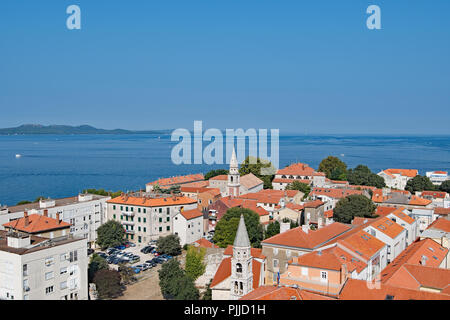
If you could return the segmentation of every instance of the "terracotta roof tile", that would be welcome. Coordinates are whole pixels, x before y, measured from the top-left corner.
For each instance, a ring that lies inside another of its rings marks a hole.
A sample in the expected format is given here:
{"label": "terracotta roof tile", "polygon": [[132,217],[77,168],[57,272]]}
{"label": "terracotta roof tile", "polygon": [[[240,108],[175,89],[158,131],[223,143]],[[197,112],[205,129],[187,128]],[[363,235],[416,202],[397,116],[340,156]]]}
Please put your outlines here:
{"label": "terracotta roof tile", "polygon": [[20,231],[32,234],[36,233],[40,233],[53,230],[58,229],[70,228],[70,224],[62,221],[59,221],[55,219],[38,214],[29,214],[28,217],[28,225],[26,226],[24,217],[11,221],[2,225],[7,228],[13,228]]}
{"label": "terracotta roof tile", "polygon": [[193,210],[183,210],[179,213],[187,220],[190,220],[195,218],[202,217],[203,215],[203,214],[200,210],[196,209],[191,209]]}
{"label": "terracotta roof tile", "polygon": [[153,198],[147,197],[141,197],[129,196],[123,195],[125,196],[120,196],[107,201],[107,203],[120,204],[139,206],[146,207],[153,207],[166,206],[181,205],[192,204],[197,203],[197,200],[182,196],[168,197]]}
{"label": "terracotta roof tile", "polygon": [[204,178],[203,174],[191,174],[193,175],[177,176],[178,177],[162,178],[146,184],[147,185],[155,185],[157,184],[162,187],[167,186],[182,184],[191,182],[204,180]]}

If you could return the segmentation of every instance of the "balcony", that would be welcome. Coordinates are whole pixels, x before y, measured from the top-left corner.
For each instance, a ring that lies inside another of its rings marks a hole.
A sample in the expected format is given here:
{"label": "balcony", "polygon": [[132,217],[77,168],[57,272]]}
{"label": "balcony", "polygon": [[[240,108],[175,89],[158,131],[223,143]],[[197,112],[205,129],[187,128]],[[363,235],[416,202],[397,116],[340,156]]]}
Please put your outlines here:
{"label": "balcony", "polygon": [[122,215],[129,216],[130,216],[130,217],[135,215],[135,213],[130,211],[126,212],[122,211]]}
{"label": "balcony", "polygon": [[124,231],[128,234],[135,234],[135,231],[133,230],[126,230]]}
{"label": "balcony", "polygon": [[128,221],[124,220],[126,221],[121,221],[122,224],[127,225],[133,225],[136,223],[133,221]]}
{"label": "balcony", "polygon": [[23,287],[24,292],[29,292],[30,291],[30,287],[26,286]]}

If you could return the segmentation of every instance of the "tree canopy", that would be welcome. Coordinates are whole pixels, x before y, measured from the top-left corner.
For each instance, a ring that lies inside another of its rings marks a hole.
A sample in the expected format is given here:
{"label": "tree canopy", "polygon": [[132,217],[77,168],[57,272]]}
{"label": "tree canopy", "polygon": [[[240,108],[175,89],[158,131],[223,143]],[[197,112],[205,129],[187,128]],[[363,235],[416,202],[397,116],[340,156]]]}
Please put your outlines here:
{"label": "tree canopy", "polygon": [[241,214],[243,214],[250,242],[253,247],[260,247],[260,244],[263,239],[263,228],[259,221],[259,215],[250,209],[236,207],[228,209],[224,216],[217,223],[213,240],[216,245],[223,248],[233,244],[236,234]]}
{"label": "tree canopy", "polygon": [[270,223],[269,223],[265,232],[264,238],[267,239],[276,235],[280,233],[280,225],[279,221],[275,221]]}
{"label": "tree canopy", "polygon": [[444,181],[439,187],[439,190],[445,192],[450,193],[450,180],[448,180]]}
{"label": "tree canopy", "polygon": [[342,161],[338,158],[333,156],[328,156],[327,158],[323,159],[319,165],[318,171],[323,172],[325,173],[327,178],[334,180],[346,180],[347,178],[347,165]]}
{"label": "tree canopy", "polygon": [[205,174],[204,179],[207,180],[216,176],[223,175],[228,175],[229,173],[229,171],[225,169],[215,169],[217,170],[212,170]]}
{"label": "tree canopy", "polygon": [[83,193],[96,194],[96,195],[107,196],[111,196],[112,199],[121,195],[122,191],[117,191],[115,192],[111,191],[107,191],[103,189],[98,189],[90,188],[92,189],[87,189],[83,190]]}
{"label": "tree canopy", "polygon": [[293,182],[287,185],[286,188],[288,190],[298,190],[304,193],[303,199],[305,199],[309,194],[311,190],[311,189],[310,185],[297,181],[293,181]]}
{"label": "tree canopy", "polygon": [[109,221],[102,225],[97,229],[97,244],[103,249],[116,246],[122,244],[124,240],[125,231],[121,223],[117,221],[113,220],[109,220]]}
{"label": "tree canopy", "polygon": [[114,270],[104,269],[100,269],[95,275],[93,281],[96,285],[97,292],[100,299],[116,298],[122,294],[123,288],[121,284],[121,277],[118,271]]}
{"label": "tree canopy", "polygon": [[275,175],[276,170],[270,161],[258,158],[248,156],[242,163],[240,167],[239,172],[241,176],[251,173],[253,174],[264,182],[264,189],[272,189],[272,181]]}
{"label": "tree canopy", "polygon": [[174,256],[181,254],[182,249],[180,244],[180,240],[178,236],[174,234],[170,234],[170,235],[164,237],[160,237],[157,241],[157,244],[156,242],[158,252],[164,253],[167,254]]}
{"label": "tree canopy", "polygon": [[175,259],[170,259],[169,261],[163,264],[161,269],[158,271],[159,277],[159,283],[162,294],[165,299],[188,300],[199,300],[199,291],[195,286],[192,278],[188,277],[183,269],[181,269],[179,261]]}
{"label": "tree canopy", "polygon": [[350,224],[354,217],[366,217],[371,218],[375,217],[374,213],[376,209],[376,205],[372,201],[372,200],[363,195],[351,195],[346,197],[339,200],[335,207],[333,211],[333,221]]}
{"label": "tree canopy", "polygon": [[436,186],[433,184],[429,178],[425,176],[418,175],[413,178],[407,181],[407,183],[405,189],[413,194],[417,191],[433,191],[437,190]]}
{"label": "tree canopy", "polygon": [[109,269],[109,268],[108,264],[104,258],[95,253],[91,256],[90,261],[88,267],[88,280],[89,282],[93,282],[94,277],[96,273],[100,270],[105,269]]}
{"label": "tree canopy", "polygon": [[195,280],[205,272],[206,266],[203,260],[206,252],[206,248],[197,248],[193,246],[189,246],[187,251],[185,267],[186,275],[195,281]]}
{"label": "tree canopy", "polygon": [[348,170],[347,177],[348,182],[352,185],[375,186],[373,187],[382,188],[386,186],[383,178],[372,172],[367,166],[363,165],[358,165],[356,168]]}

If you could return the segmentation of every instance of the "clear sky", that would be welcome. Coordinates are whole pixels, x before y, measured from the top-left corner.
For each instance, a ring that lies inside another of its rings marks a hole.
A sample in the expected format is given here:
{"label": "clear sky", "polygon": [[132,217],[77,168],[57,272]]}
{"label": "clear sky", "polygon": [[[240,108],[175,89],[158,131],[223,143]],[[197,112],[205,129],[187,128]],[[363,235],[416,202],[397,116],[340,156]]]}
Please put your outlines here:
{"label": "clear sky", "polygon": [[[88,124],[107,129],[119,128],[134,129],[193,128],[193,120],[203,120],[204,128],[279,128],[280,132],[321,133],[450,134],[450,0],[395,0],[383,1],[341,0],[127,0],[0,0],[0,127],[10,127],[28,123],[80,125]],[[66,9],[71,3],[81,7],[82,30],[66,29]],[[368,30],[366,26],[366,9],[371,3],[380,6],[382,30]]]}

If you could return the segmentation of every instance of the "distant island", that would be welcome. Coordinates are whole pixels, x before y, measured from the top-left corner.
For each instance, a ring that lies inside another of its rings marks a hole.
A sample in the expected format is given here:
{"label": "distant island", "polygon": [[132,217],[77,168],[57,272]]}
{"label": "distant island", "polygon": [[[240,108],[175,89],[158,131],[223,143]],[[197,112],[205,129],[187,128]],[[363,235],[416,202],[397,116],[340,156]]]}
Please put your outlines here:
{"label": "distant island", "polygon": [[76,134],[168,134],[172,131],[168,129],[160,130],[134,131],[122,129],[116,129],[110,130],[104,129],[100,129],[87,125],[76,126],[60,125],[52,125],[46,126],[38,124],[27,124],[12,128],[6,128],[0,129],[0,135],[16,135],[39,134],[55,134],[59,135]]}

